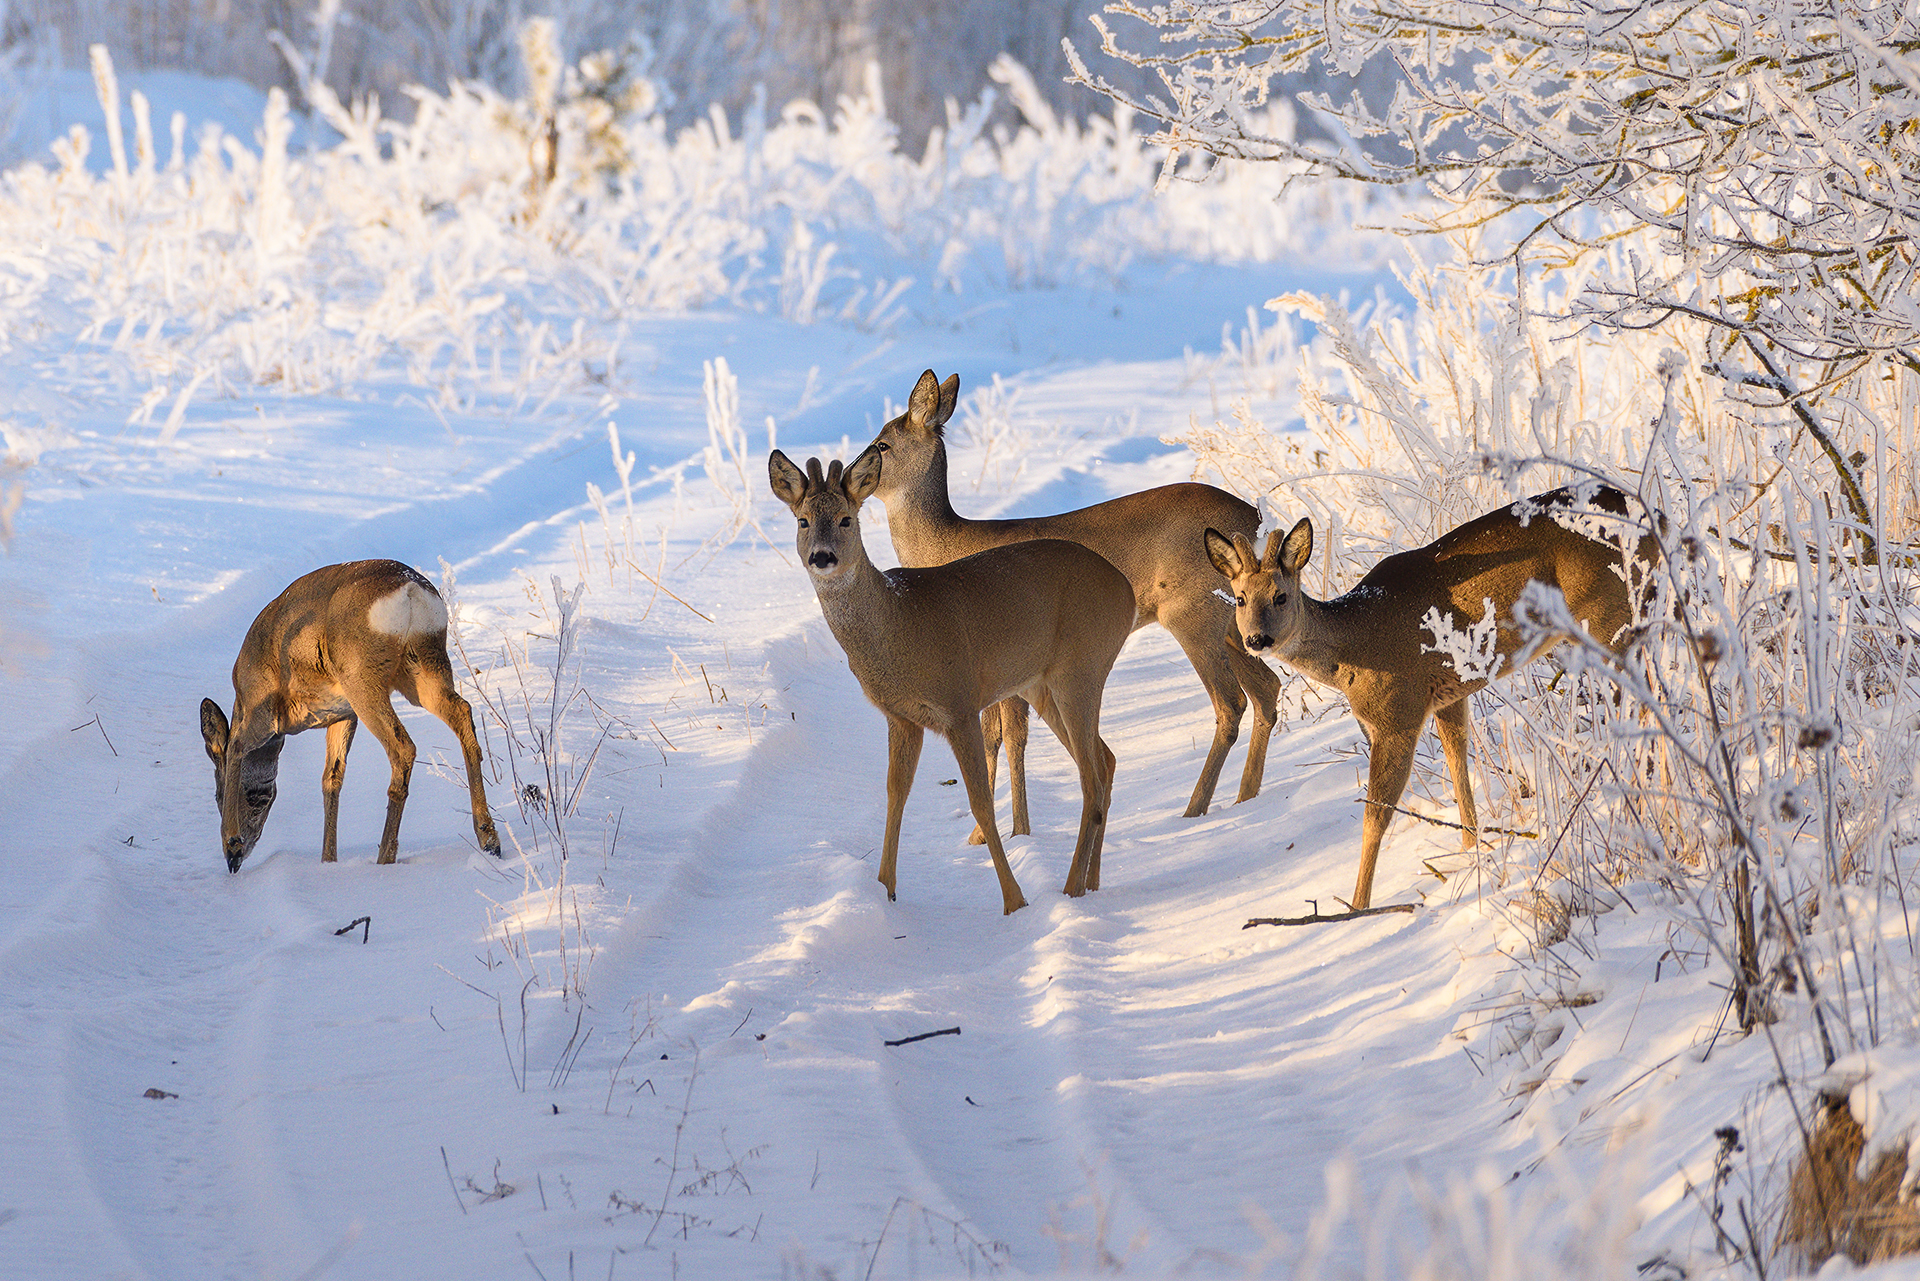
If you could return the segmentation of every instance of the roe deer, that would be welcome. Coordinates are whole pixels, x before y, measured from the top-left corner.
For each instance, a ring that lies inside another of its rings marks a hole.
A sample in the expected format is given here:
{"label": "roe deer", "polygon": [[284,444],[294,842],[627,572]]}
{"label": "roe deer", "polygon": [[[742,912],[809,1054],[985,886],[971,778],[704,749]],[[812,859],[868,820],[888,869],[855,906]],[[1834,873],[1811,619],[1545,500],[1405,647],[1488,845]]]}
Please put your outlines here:
{"label": "roe deer", "polygon": [[1030,700],[1063,743],[1079,769],[1084,811],[1064,893],[1075,896],[1097,888],[1115,758],[1098,734],[1104,682],[1134,623],[1134,594],[1125,576],[1098,555],[1075,543],[1046,539],[988,551],[937,567],[879,570],[870,562],[862,541],[858,510],[880,482],[883,455],[871,446],[844,469],[837,459],[825,473],[816,457],[805,474],[777,449],[769,457],[770,487],[797,517],[797,550],[810,575],[823,613],[868,699],[885,714],[888,726],[887,820],[879,879],[893,900],[902,814],[927,729],[944,736],[953,751],[1000,883],[1005,914],[1026,906],[997,834],[979,717],[983,709],[1016,692]]}
{"label": "roe deer", "polygon": [[[1201,532],[1210,527],[1251,537],[1260,524],[1257,509],[1223,490],[1196,482],[1163,486],[1062,514],[1022,519],[974,520],[957,515],[950,502],[944,428],[958,403],[958,374],[942,382],[928,369],[914,387],[904,414],[886,423],[871,445],[886,456],[878,494],[887,509],[892,542],[903,566],[934,566],[989,548],[1036,539],[1065,539],[1093,549],[1127,576],[1135,593],[1136,627],[1158,622],[1175,636],[1207,690],[1216,717],[1215,734],[1184,815],[1205,815],[1250,698],[1255,710],[1255,724],[1237,797],[1242,802],[1258,794],[1275,717],[1279,682],[1273,673],[1241,648],[1232,608],[1215,594],[1218,584],[1202,547]],[[1025,706],[1011,699],[986,720],[989,741],[1006,737],[1016,833],[1027,832],[1024,780]]]}
{"label": "roe deer", "polygon": [[[1452,779],[1467,849],[1477,842],[1477,820],[1468,771],[1467,697],[1488,682],[1462,678],[1449,658],[1422,639],[1430,610],[1460,630],[1491,617],[1497,621],[1491,675],[1502,679],[1566,638],[1550,638],[1512,662],[1523,641],[1512,620],[1514,604],[1531,581],[1560,589],[1572,615],[1592,637],[1620,653],[1631,638],[1635,618],[1619,547],[1558,523],[1554,515],[1619,527],[1628,512],[1624,495],[1610,487],[1571,486],[1520,501],[1472,520],[1424,547],[1387,556],[1339,599],[1316,601],[1301,590],[1300,574],[1312,551],[1312,521],[1302,518],[1289,533],[1272,532],[1262,557],[1245,535],[1206,530],[1205,548],[1215,568],[1230,581],[1239,628],[1249,652],[1270,655],[1347,697],[1371,754],[1354,908],[1367,908],[1381,842],[1410,775],[1416,743],[1430,714],[1437,728]],[[1635,560],[1650,564],[1658,549],[1650,536],[1641,538]]]}
{"label": "roe deer", "polygon": [[481,849],[498,857],[501,846],[484,795],[480,751],[468,703],[456,693],[446,643],[448,612],[438,593],[422,575],[395,560],[372,560],[322,567],[294,581],[258,614],[248,632],[232,670],[235,702],[231,725],[214,700],[204,699],[199,712],[206,751],[213,761],[223,849],[230,872],[236,872],[257,842],[276,794],[277,767],[286,735],[327,726],[326,759],[322,779],[324,818],[322,862],[336,862],[338,801],[347,756],[357,725],[363,720],[388,754],[392,773],[378,863],[393,864],[416,748],[392,707],[393,692],[445,721],[460,741],[470,790],[474,831]]}

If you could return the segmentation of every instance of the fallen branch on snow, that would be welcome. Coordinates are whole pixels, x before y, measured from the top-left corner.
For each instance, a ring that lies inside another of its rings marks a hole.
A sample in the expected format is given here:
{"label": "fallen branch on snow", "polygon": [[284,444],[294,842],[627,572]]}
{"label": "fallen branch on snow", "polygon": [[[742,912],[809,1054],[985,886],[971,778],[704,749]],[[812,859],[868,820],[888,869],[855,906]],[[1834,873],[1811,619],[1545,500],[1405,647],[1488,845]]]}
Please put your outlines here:
{"label": "fallen branch on snow", "polygon": [[1299,917],[1268,917],[1248,919],[1243,926],[1243,930],[1263,925],[1294,926],[1343,921],[1384,914],[1400,913],[1413,914],[1418,905],[1410,903],[1394,904],[1334,913],[1321,913],[1317,908],[1317,901],[1309,900],[1315,902],[1315,910],[1311,914]]}

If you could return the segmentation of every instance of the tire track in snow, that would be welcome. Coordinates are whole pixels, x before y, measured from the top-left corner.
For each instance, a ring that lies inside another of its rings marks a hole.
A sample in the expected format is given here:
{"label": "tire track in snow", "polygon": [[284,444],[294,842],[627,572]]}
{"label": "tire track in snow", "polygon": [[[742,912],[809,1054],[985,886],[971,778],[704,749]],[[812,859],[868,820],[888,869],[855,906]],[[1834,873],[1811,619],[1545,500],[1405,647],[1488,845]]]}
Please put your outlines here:
{"label": "tire track in snow", "polygon": [[[328,972],[306,955],[340,923],[314,913],[312,884],[322,900],[348,894],[365,873],[385,795],[378,745],[355,754],[342,814],[343,864],[323,872],[317,861],[320,735],[291,740],[282,764],[282,792],[264,841],[239,877],[229,876],[219,855],[209,773],[192,711],[205,689],[205,637],[234,630],[235,606],[223,595],[148,635],[84,645],[70,660],[75,703],[86,689],[112,739],[53,723],[13,760],[1,785],[0,847],[25,854],[1,893],[0,979],[32,1000],[0,1038],[0,1061],[14,1080],[57,1083],[57,1092],[20,1127],[0,1195],[0,1210],[18,1210],[14,1233],[50,1255],[19,1275],[152,1277],[297,1275],[340,1238],[310,1180],[298,1169],[310,1158],[286,1150],[283,1105],[290,1088],[275,1076],[314,1037],[287,1030],[280,1017],[290,987]],[[380,869],[373,900],[393,903],[424,870],[416,864],[455,823],[433,799],[453,785],[417,769],[399,869]],[[438,891],[475,916],[471,898],[454,886]],[[424,756],[443,744],[416,724]],[[149,1087],[177,1097],[146,1098]]]}
{"label": "tire track in snow", "polygon": [[[34,856],[1,891],[0,969],[16,992],[35,992],[29,1013],[0,1036],[0,1062],[17,1057],[13,1079],[62,1082],[61,1093],[17,1127],[24,1167],[74,1172],[48,1185],[92,1189],[88,1207],[46,1201],[28,1176],[0,1183],[0,1208],[98,1230],[63,1231],[75,1267],[49,1267],[45,1275],[125,1271],[134,1276],[271,1275],[289,1260],[317,1254],[275,1145],[270,1064],[276,1000],[302,939],[321,927],[296,901],[274,842],[307,851],[317,844],[317,770],[303,767],[318,735],[291,741],[283,763],[281,797],[263,845],[240,880],[229,880],[212,841],[211,786],[192,711],[202,695],[227,700],[226,669],[254,612],[294,577],[320,563],[388,554],[424,564],[482,554],[505,534],[581,504],[585,478],[605,479],[604,455],[579,448],[592,428],[553,429],[476,477],[458,479],[295,540],[212,541],[213,554],[245,559],[226,586],[142,633],[47,637],[54,648],[37,660],[32,705],[44,728],[26,736],[0,784],[0,847]],[[382,757],[363,734],[341,815],[345,858],[359,850],[356,774],[375,775]],[[432,790],[417,769],[404,846],[417,854],[429,827],[422,796]],[[193,493],[231,540],[233,495],[209,486]],[[220,1260],[192,1256],[194,1241],[220,1241]],[[97,712],[100,734],[66,732]],[[149,1086],[180,1097],[147,1100]]]}
{"label": "tire track in snow", "polygon": [[[78,1166],[72,1187],[91,1189],[91,1206],[40,1207],[67,1221],[77,1211],[103,1234],[76,1234],[67,1241],[80,1275],[91,1274],[108,1239],[131,1274],[158,1277],[268,1272],[273,1261],[299,1252],[304,1230],[274,1193],[282,1181],[268,1171],[235,1168],[233,1154],[254,1147],[237,1090],[254,1074],[232,1053],[231,1028],[249,1028],[257,1045],[264,1016],[258,969],[280,927],[257,909],[258,892],[229,884],[212,854],[198,865],[182,866],[177,842],[155,840],[128,854],[114,833],[172,827],[187,798],[126,785],[111,808],[62,824],[74,870],[57,911],[26,922],[0,945],[0,969],[8,983],[45,992],[37,1017],[18,1030],[41,1068],[29,1078],[60,1082],[58,1112],[35,1137],[35,1155],[22,1161]],[[43,759],[71,746],[51,735],[43,743]],[[201,1242],[222,1241],[225,1258],[208,1259]],[[22,842],[45,855],[46,840]],[[145,1098],[149,1088],[175,1097]],[[15,809],[10,827],[27,817]]]}
{"label": "tire track in snow", "polygon": [[[617,990],[666,992],[669,1036],[719,1038],[751,1012],[766,1032],[765,1114],[729,1120],[754,1141],[773,1129],[779,1150],[814,1154],[841,1204],[858,1204],[877,1237],[899,1197],[957,1224],[981,1244],[999,1243],[1020,1268],[1043,1268],[1059,1253],[1053,1230],[1090,1232],[1085,1196],[1103,1146],[1069,1084],[1084,1056],[1074,1020],[1046,1014],[1053,963],[1073,950],[1067,939],[1111,934],[1102,912],[1111,891],[1074,902],[1061,897],[1079,811],[1078,783],[1065,754],[1049,739],[1033,751],[1036,836],[1011,841],[1008,851],[1033,907],[1003,918],[984,849],[962,844],[971,823],[960,791],[940,784],[956,772],[945,742],[929,742],[908,808],[902,844],[899,902],[889,904],[874,877],[884,819],[885,725],[861,694],[823,622],[812,616],[767,643],[766,652],[791,720],[776,719],[742,765],[732,794],[712,809],[661,892],[595,965],[595,982]],[[1165,665],[1185,662],[1170,644],[1134,667],[1137,679],[1162,680]],[[1113,1207],[1131,1235],[1154,1226],[1123,1191]],[[963,1033],[897,1048],[882,1042],[957,1024]],[[866,1249],[906,1249],[905,1222],[888,1229],[892,1239]],[[1109,883],[1129,869],[1109,852]]]}

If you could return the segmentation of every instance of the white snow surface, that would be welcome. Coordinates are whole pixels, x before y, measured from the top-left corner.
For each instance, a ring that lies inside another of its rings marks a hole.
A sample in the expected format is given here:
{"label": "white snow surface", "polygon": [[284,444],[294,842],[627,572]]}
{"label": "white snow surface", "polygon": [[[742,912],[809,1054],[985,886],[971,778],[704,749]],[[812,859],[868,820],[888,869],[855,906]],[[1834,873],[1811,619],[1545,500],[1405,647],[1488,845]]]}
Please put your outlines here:
{"label": "white snow surface", "polygon": [[[1495,1036],[1527,1001],[1512,932],[1486,911],[1444,831],[1396,825],[1378,873],[1378,897],[1420,911],[1310,929],[1241,928],[1350,892],[1365,766],[1358,728],[1335,701],[1275,734],[1261,795],[1236,806],[1237,749],[1207,817],[1180,817],[1212,728],[1204,691],[1164,630],[1136,633],[1112,675],[1102,731],[1119,758],[1101,891],[1061,897],[1080,804],[1071,762],[1037,723],[1031,751],[1034,833],[1007,846],[1032,907],[1004,919],[945,745],[929,742],[906,813],[897,903],[875,881],[885,807],[885,731],[824,624],[762,470],[770,415],[790,456],[851,457],[927,368],[1019,393],[1001,435],[954,433],[954,503],[970,516],[1057,511],[1189,476],[1192,458],[1159,438],[1223,407],[1182,351],[1217,349],[1220,326],[1286,289],[1373,291],[1383,275],[1283,260],[1263,267],[1155,263],[1106,288],[1072,286],[957,298],[923,292],[888,334],[782,320],[728,305],[634,321],[625,339],[637,376],[616,395],[463,413],[430,408],[403,383],[370,381],[349,396],[201,395],[167,428],[127,424],[140,392],[95,399],[52,384],[60,430],[42,438],[1,576],[0,1043],[8,1157],[0,1166],[0,1274],[17,1278],[930,1277],[1126,1270],[1139,1275],[1389,1275],[1419,1191],[1485,1222],[1485,1256],[1520,1251],[1504,1275],[1571,1275],[1546,1249],[1596,1250],[1634,1235],[1625,1265],[1708,1256],[1697,1201],[1713,1139],[1774,1068],[1764,1046],[1722,1040],[1710,961],[1679,965],[1656,934],[1607,953],[1496,1068]],[[379,745],[362,733],[346,774],[338,865],[319,862],[322,733],[289,739],[265,836],[238,875],[226,872],[195,708],[204,695],[229,704],[232,657],[258,609],[314,566],[375,556],[454,571],[455,626],[501,705],[545,696],[560,585],[586,584],[575,619],[579,686],[554,751],[580,780],[564,863],[513,776],[499,724],[479,717],[507,859],[477,853],[452,734],[418,709],[402,708],[420,752],[396,866],[373,864],[387,788]],[[704,360],[727,358],[750,437],[746,526],[701,417]],[[665,589],[607,561],[590,483],[624,514],[607,424],[633,452],[635,561]],[[1443,771],[1425,757],[1407,804],[1452,815]],[[895,563],[878,503],[862,513],[875,562]],[[507,640],[534,655],[523,680],[500,655]],[[1628,1222],[1615,1237],[1580,1235],[1611,1213]]]}

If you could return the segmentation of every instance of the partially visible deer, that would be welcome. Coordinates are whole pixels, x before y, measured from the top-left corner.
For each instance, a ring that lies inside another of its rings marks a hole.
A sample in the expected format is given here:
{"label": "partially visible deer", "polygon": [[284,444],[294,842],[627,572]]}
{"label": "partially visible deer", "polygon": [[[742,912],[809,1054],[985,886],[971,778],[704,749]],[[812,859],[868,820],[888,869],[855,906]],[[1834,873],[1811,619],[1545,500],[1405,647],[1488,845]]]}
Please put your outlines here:
{"label": "partially visible deer", "polygon": [[997,834],[980,721],[981,710],[1015,693],[1029,699],[1066,747],[1079,770],[1084,808],[1065,893],[1076,896],[1097,888],[1115,758],[1098,734],[1105,679],[1134,624],[1134,594],[1125,576],[1098,555],[1075,543],[1047,539],[998,548],[936,567],[880,570],[867,558],[857,512],[881,481],[882,454],[870,446],[849,466],[810,459],[805,474],[777,449],[769,457],[769,485],[797,518],[796,544],[828,624],[868,698],[885,715],[888,726],[887,820],[878,878],[893,900],[902,815],[927,729],[944,736],[952,748],[999,881],[1005,914],[1026,906]]}
{"label": "partially visible deer", "polygon": [[[1274,530],[1260,556],[1247,536],[1206,530],[1205,551],[1233,592],[1238,626],[1250,653],[1267,654],[1346,696],[1370,748],[1369,777],[1354,908],[1368,907],[1381,842],[1410,776],[1417,741],[1430,715],[1436,725],[1451,775],[1467,849],[1477,842],[1477,819],[1468,770],[1468,696],[1488,682],[1462,678],[1449,658],[1427,642],[1429,610],[1460,631],[1491,616],[1498,622],[1492,675],[1503,679],[1567,638],[1553,637],[1527,651],[1512,619],[1514,604],[1531,581],[1558,588],[1589,635],[1620,653],[1634,634],[1634,612],[1620,550],[1627,511],[1625,496],[1610,487],[1586,486],[1555,490],[1482,515],[1423,547],[1385,557],[1346,594],[1326,602],[1306,596],[1299,579],[1314,545],[1311,521],[1303,518],[1286,535]],[[1611,543],[1562,525],[1554,514],[1570,523],[1605,522]],[[1650,565],[1658,550],[1652,537],[1641,537],[1635,559]]]}
{"label": "partially visible deer", "polygon": [[[958,374],[942,383],[927,369],[914,388],[904,414],[886,423],[871,445],[886,456],[877,494],[887,508],[891,539],[903,566],[936,566],[988,548],[1037,539],[1065,539],[1093,549],[1128,577],[1135,595],[1137,628],[1158,622],[1175,636],[1208,692],[1216,719],[1215,734],[1184,814],[1192,818],[1207,812],[1228,752],[1236,740],[1250,699],[1256,720],[1237,797],[1242,802],[1258,794],[1275,717],[1279,682],[1272,672],[1242,649],[1231,608],[1215,594],[1218,585],[1200,539],[1208,527],[1252,537],[1260,521],[1255,507],[1216,487],[1191,482],[1164,486],[1062,514],[1021,519],[975,520],[957,515],[950,502],[944,428],[958,404]],[[1015,834],[1027,831],[1024,779],[1025,705],[1009,699],[987,721],[987,742],[1007,741]]]}
{"label": "partially visible deer", "polygon": [[326,759],[322,779],[324,814],[322,862],[336,862],[338,801],[348,750],[362,720],[387,752],[392,771],[378,863],[393,864],[416,748],[391,705],[394,692],[433,713],[453,730],[463,750],[476,838],[482,850],[499,857],[501,845],[485,798],[478,741],[468,703],[456,692],[446,645],[447,609],[433,586],[415,570],[393,560],[372,560],[322,567],[294,581],[256,616],[232,668],[235,702],[231,724],[213,699],[202,700],[201,729],[214,769],[223,850],[230,872],[236,872],[256,844],[274,800],[279,759],[286,735],[327,727]]}

